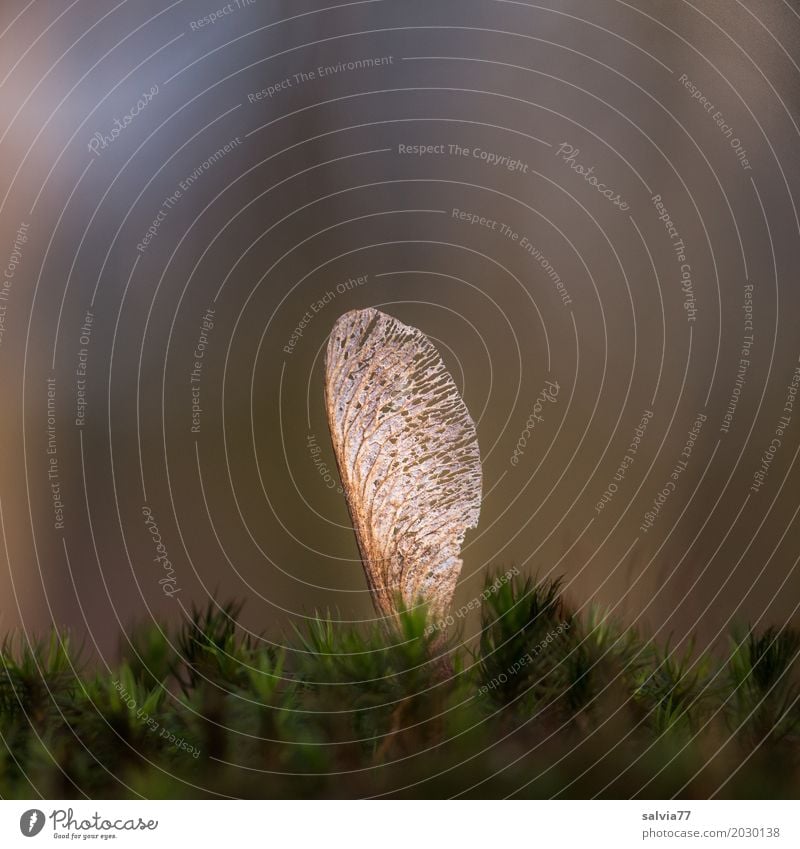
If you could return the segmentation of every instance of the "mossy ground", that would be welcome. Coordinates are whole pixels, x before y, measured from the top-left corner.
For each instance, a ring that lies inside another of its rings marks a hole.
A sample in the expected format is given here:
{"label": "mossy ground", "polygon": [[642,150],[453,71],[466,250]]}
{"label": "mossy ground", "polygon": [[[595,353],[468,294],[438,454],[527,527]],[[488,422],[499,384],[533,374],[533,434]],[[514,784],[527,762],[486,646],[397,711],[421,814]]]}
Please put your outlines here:
{"label": "mossy ground", "polygon": [[54,634],[34,647],[10,637],[0,649],[0,789],[1,797],[97,798],[274,797],[535,797],[609,798],[732,797],[797,798],[800,787],[800,634],[791,630],[736,630],[716,656],[660,646],[594,612],[576,617],[562,599],[558,582],[516,578],[484,593],[481,636],[471,648],[427,625],[422,609],[401,614],[396,631],[354,628],[320,617],[287,640],[288,650],[241,634],[234,625],[239,607],[210,605],[175,630],[151,625],[126,638],[117,668],[83,662],[65,634]]}

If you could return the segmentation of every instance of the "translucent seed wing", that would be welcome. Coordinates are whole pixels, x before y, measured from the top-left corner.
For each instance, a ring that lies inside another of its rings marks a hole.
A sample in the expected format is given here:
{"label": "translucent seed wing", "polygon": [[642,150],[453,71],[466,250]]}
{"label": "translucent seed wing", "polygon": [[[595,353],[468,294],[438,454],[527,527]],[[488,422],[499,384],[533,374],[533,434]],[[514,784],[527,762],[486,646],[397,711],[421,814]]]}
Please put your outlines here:
{"label": "translucent seed wing", "polygon": [[441,616],[450,605],[462,564],[460,552],[466,530],[477,525],[481,504],[482,473],[475,425],[453,381],[433,344],[422,332],[374,309],[348,312],[336,322],[329,340],[326,358],[326,405],[333,446],[374,606],[385,616],[395,613],[395,596],[399,593],[406,606],[425,601],[432,616]]}

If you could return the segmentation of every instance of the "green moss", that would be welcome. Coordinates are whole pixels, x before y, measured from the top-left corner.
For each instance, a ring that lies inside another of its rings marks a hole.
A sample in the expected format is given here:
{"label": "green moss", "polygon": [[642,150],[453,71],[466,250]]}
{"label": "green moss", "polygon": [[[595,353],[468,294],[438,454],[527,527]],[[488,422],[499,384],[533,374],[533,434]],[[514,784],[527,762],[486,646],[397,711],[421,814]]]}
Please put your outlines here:
{"label": "green moss", "polygon": [[799,789],[800,689],[797,664],[800,634],[790,629],[736,630],[730,636],[731,649],[718,657],[696,652],[691,642],[679,650],[653,644],[596,609],[578,617],[564,601],[559,581],[518,577],[488,580],[482,598],[482,629],[476,645],[468,648],[426,622],[424,609],[403,610],[393,626],[350,627],[321,614],[285,640],[286,650],[236,629],[240,605],[214,603],[197,610],[176,630],[155,623],[126,635],[116,669],[88,663],[62,633],[30,646],[17,636],[0,646],[0,789],[2,797],[191,797],[498,796],[645,797],[767,796],[796,798]]}

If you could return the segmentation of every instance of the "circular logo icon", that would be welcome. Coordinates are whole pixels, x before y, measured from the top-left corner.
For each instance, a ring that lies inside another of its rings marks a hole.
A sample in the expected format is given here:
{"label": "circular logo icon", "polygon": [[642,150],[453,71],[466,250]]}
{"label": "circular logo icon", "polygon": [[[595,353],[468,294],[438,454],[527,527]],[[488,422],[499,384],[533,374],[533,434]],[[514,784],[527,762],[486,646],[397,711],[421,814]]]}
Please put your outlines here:
{"label": "circular logo icon", "polygon": [[23,835],[30,837],[38,835],[44,827],[45,821],[45,815],[40,809],[31,809],[22,814],[20,821],[20,829]]}

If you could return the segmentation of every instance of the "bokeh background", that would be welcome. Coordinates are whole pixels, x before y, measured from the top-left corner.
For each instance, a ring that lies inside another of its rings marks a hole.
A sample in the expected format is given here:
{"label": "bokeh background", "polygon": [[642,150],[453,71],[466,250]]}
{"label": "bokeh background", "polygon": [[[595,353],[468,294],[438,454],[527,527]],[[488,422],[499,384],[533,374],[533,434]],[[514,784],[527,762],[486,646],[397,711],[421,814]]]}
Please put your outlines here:
{"label": "bokeh background", "polygon": [[[374,618],[328,439],[322,396],[323,349],[333,323],[346,310],[374,305],[424,330],[438,345],[477,422],[486,479],[481,525],[468,536],[456,605],[474,599],[492,567],[564,576],[567,595],[578,609],[595,601],[651,635],[712,645],[731,621],[781,625],[798,619],[800,401],[793,405],[800,355],[798,156],[800,12],[793,0],[532,3],[488,0],[301,2],[5,1],[0,6],[0,447],[0,629],[41,633],[54,624],[74,630],[93,652],[114,656],[120,632],[141,619],[176,620],[207,597],[245,599],[241,625],[280,643],[290,624],[327,609],[346,622]],[[641,420],[651,414],[632,462],[619,472]],[[678,466],[677,481],[649,525],[647,516]],[[547,380],[560,386],[555,400],[536,405]],[[463,639],[473,640],[479,623],[466,619]]]}

